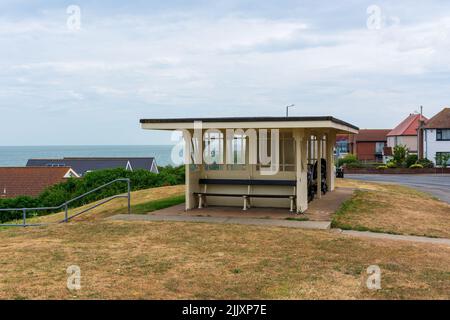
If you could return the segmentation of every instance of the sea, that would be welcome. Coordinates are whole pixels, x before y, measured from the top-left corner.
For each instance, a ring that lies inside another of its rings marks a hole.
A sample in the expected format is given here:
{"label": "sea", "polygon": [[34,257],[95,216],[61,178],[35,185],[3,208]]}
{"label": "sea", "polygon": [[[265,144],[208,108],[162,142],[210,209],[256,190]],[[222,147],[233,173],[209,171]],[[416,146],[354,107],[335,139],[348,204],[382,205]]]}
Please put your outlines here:
{"label": "sea", "polygon": [[174,146],[168,145],[97,145],[99,146],[90,145],[88,146],[0,146],[0,167],[25,166],[29,158],[52,158],[75,157],[155,157],[158,166],[173,165],[171,158],[171,151]]}

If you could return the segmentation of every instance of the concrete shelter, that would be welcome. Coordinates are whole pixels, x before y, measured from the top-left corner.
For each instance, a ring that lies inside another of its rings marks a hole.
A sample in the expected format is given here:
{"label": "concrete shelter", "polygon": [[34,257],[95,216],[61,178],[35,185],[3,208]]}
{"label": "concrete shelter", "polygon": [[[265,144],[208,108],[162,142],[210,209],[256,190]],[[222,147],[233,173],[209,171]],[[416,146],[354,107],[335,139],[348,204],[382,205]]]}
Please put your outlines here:
{"label": "concrete shelter", "polygon": [[[142,128],[148,130],[179,130],[184,132],[184,144],[188,154],[186,158],[190,163],[186,163],[186,210],[210,205],[225,206],[241,206],[245,210],[254,207],[272,207],[287,208],[298,213],[304,212],[308,207],[308,169],[316,164],[317,177],[322,177],[322,167],[319,163],[325,163],[327,191],[333,191],[335,171],[334,160],[334,148],[337,134],[359,132],[357,127],[341,120],[328,116],[318,116],[316,117],[248,117],[157,119],[140,119]],[[277,162],[268,164],[262,161],[263,149],[274,159],[274,153],[279,155]],[[190,155],[199,149],[201,154],[210,157],[207,162]],[[321,183],[317,183],[315,197],[321,198]],[[264,138],[264,131],[270,132],[270,137]],[[276,170],[267,172],[267,168],[276,166]],[[258,156],[256,163],[252,162],[256,152]],[[229,130],[234,130],[234,134],[230,137]],[[223,150],[218,157],[219,149]],[[279,151],[271,153],[271,149]]]}

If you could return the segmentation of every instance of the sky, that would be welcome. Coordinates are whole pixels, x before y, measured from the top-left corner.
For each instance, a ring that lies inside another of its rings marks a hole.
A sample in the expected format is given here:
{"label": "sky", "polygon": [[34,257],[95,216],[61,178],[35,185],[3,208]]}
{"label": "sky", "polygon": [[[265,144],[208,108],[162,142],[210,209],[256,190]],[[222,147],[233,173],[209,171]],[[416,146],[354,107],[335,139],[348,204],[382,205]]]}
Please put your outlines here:
{"label": "sky", "polygon": [[431,117],[450,103],[450,1],[352,1],[237,1],[231,0],[193,1],[49,1],[0,0],[0,145],[98,145],[167,144],[171,135],[141,130],[139,118],[254,116],[283,116],[286,105],[295,104],[289,113],[296,116],[331,115],[362,128],[392,128],[423,104],[425,116]]}

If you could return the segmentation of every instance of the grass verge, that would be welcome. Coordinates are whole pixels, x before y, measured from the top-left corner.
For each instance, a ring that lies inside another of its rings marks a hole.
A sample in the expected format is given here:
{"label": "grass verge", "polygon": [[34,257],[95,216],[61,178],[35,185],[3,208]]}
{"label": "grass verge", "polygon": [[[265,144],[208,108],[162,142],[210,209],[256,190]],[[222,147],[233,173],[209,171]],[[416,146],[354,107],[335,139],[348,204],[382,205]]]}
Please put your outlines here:
{"label": "grass verge", "polygon": [[[0,299],[450,299],[450,250],[449,246],[355,238],[323,231],[241,225],[224,225],[201,223],[163,222],[127,222],[98,220],[34,228],[0,230],[0,237]],[[374,264],[378,265],[382,273],[381,290],[368,290],[365,284],[367,279],[367,268]],[[66,268],[71,265],[78,265],[81,271],[81,289],[77,291],[68,291]]]}
{"label": "grass verge", "polygon": [[430,195],[407,187],[395,185],[355,181],[346,179],[338,181],[341,186],[349,186],[362,189],[356,190],[352,198],[344,202],[333,217],[332,227],[348,230],[367,231],[396,234],[411,235],[433,237],[450,238],[450,205],[436,199]]}
{"label": "grass verge", "polygon": [[[131,209],[132,214],[145,214],[151,212],[169,207],[180,204],[185,202],[185,195],[178,195],[180,196],[176,196],[152,201],[132,206]],[[116,213],[127,213],[126,209],[120,211]]]}

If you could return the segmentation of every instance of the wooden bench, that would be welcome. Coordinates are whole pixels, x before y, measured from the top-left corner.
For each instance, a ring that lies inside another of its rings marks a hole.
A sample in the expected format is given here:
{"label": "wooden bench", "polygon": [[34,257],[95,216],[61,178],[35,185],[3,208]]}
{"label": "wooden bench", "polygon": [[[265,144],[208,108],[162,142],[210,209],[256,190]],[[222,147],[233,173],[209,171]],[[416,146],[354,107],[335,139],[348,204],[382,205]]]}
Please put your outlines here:
{"label": "wooden bench", "polygon": [[[250,208],[250,198],[269,198],[290,199],[290,212],[294,211],[296,195],[295,196],[296,180],[266,180],[258,179],[260,180],[248,179],[199,179],[199,185],[205,185],[205,192],[194,192],[194,195],[198,196],[199,203],[198,207],[202,208],[204,203],[203,199],[208,196],[223,197],[238,197],[243,198],[244,201],[243,210]],[[250,194],[250,186],[290,186],[294,188],[294,192],[290,195],[272,194]],[[206,192],[206,185],[243,185],[248,186],[248,193],[216,193]]]}

